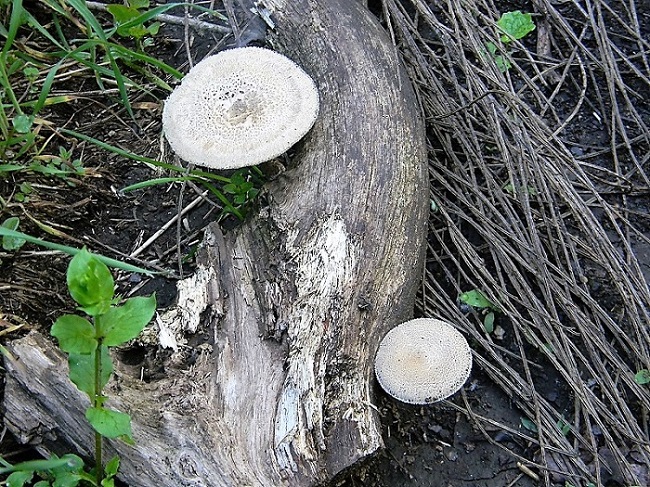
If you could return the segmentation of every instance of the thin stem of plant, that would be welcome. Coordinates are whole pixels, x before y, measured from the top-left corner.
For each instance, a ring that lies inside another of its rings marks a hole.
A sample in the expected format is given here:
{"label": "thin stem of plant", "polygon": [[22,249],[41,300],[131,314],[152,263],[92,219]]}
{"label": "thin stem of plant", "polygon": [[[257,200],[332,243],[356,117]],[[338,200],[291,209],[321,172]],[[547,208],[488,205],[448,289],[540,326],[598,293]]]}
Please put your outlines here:
{"label": "thin stem of plant", "polygon": [[[101,361],[101,342],[99,342],[95,351],[95,365],[94,369],[95,375],[95,395],[93,403],[93,407],[98,408],[102,406]],[[96,487],[101,487],[103,476],[102,453],[102,436],[99,432],[95,431],[95,463]]]}

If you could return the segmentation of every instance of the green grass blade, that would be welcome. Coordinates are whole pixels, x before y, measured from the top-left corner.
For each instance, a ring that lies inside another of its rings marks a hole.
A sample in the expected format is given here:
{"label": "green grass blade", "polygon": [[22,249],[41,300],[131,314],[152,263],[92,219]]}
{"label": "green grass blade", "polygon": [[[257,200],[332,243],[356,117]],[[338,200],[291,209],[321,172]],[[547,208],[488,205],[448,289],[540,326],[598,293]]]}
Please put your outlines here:
{"label": "green grass blade", "polygon": [[202,185],[206,188],[216,197],[221,201],[224,206],[223,211],[229,211],[242,221],[244,216],[237,208],[233,206],[232,202],[220,191],[216,187],[204,181],[203,180]]}
{"label": "green grass blade", "polygon": [[136,52],[114,43],[109,43],[114,53],[119,54],[126,58],[134,59],[145,63],[160,69],[164,72],[173,76],[178,79],[182,79],[184,75],[179,71],[165,63],[157,59],[142,53]]}
{"label": "green grass blade", "polygon": [[68,464],[69,460],[66,458],[55,458],[57,459],[41,460],[30,460],[16,464],[16,465],[0,468],[0,474],[5,474],[17,471],[25,470],[34,471],[43,471],[50,470],[62,467]]}
{"label": "green grass blade", "polygon": [[183,176],[181,177],[172,177],[156,178],[144,181],[130,185],[121,189],[120,192],[124,193],[132,191],[146,188],[157,185],[170,183],[177,182],[190,181],[194,181],[199,178],[188,176]]}
{"label": "green grass blade", "polygon": [[134,114],[128,95],[126,88],[125,78],[122,74],[112,53],[110,47],[106,47],[106,51],[112,70],[113,68],[114,78],[117,82],[118,88],[122,102],[130,116],[134,119]]}
{"label": "green grass blade", "polygon": [[[47,97],[43,102],[43,106],[49,106],[57,104],[66,103],[78,99],[77,95],[58,95],[56,96]],[[33,100],[25,102],[21,102],[20,105],[23,108],[34,108],[38,100]],[[3,108],[7,107],[3,104]]]}
{"label": "green grass blade", "polygon": [[22,0],[13,0],[10,18],[9,27],[7,30],[7,36],[1,53],[4,58],[12,47],[19,28],[22,25],[25,11],[23,7]]}
{"label": "green grass blade", "polygon": [[[166,163],[150,158],[138,155],[77,132],[66,129],[62,129],[60,132],[77,138],[86,141],[104,149],[135,161],[147,163],[161,168],[176,172],[186,172],[185,168]],[[231,212],[239,218],[243,219],[242,213],[234,207],[227,197],[215,187],[206,181],[201,181],[201,185],[214,194],[223,204],[226,209]],[[184,177],[190,176],[213,179],[220,182],[230,182],[230,179],[222,176],[216,175],[202,171],[192,171]]]}
{"label": "green grass blade", "polygon": [[11,172],[23,170],[27,169],[27,166],[16,164],[2,164],[4,165],[0,165],[0,173],[5,172]]}
{"label": "green grass blade", "polygon": [[32,16],[30,12],[25,12],[26,23],[49,41],[58,48],[64,51],[68,50],[68,48],[62,44],[55,38],[51,35],[49,31],[40,24],[36,18]]}
{"label": "green grass blade", "polygon": [[[136,161],[150,164],[157,167],[172,171],[186,173],[186,168],[163,162],[156,159],[150,158],[133,153],[91,137],[85,135],[68,129],[61,129],[60,132],[64,134],[70,135],[79,139],[93,144],[108,151]],[[191,170],[188,175],[197,177],[211,179],[219,182],[230,183],[230,178],[214,174],[199,170]]]}
{"label": "green grass blade", "polygon": [[[99,43],[104,49],[113,73],[113,77],[116,81],[122,102],[127,111],[132,118],[135,116],[127,93],[125,79],[120,70],[112,51],[108,38],[112,33],[108,34],[103,30],[102,26],[83,0],[68,0],[69,4],[76,10],[101,42]],[[92,35],[88,35],[88,39],[92,39]]]}
{"label": "green grass blade", "polygon": [[213,180],[219,182],[226,183],[230,183],[231,179],[228,177],[222,176],[204,171],[196,169],[189,172],[190,175],[194,176]]}
{"label": "green grass blade", "polygon": [[[87,6],[85,0],[68,0],[68,3],[75,9],[90,28],[93,33],[100,39],[107,42],[107,35],[96,17]],[[87,33],[87,38],[92,38],[91,33]]]}
{"label": "green grass blade", "polygon": [[50,69],[44,81],[38,98],[35,105],[34,104],[32,115],[35,116],[44,106],[50,92],[55,77],[63,61],[63,59],[50,68]]}
{"label": "green grass blade", "polygon": [[187,170],[181,167],[166,163],[155,159],[142,156],[101,141],[99,140],[68,129],[61,129],[60,132],[64,134],[70,135],[79,139],[93,144],[108,151],[136,161],[146,163],[169,170],[177,172],[184,172]]}
{"label": "green grass blade", "polygon": [[[60,251],[69,255],[74,256],[82,250],[80,249],[47,241],[18,231],[14,231],[0,226],[0,237],[9,236],[7,237],[19,238],[31,243],[53,250]],[[104,256],[100,254],[93,254],[105,264],[110,267],[121,269],[130,272],[135,272],[149,275],[158,274],[156,272],[145,269]]]}

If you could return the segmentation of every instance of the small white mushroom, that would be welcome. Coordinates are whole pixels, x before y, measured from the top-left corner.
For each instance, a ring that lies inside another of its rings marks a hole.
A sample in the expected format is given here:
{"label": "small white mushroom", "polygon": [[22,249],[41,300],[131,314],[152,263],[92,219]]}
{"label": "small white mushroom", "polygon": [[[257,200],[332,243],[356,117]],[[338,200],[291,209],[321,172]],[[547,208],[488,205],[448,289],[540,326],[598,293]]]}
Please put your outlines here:
{"label": "small white mushroom", "polygon": [[257,47],[246,47],[227,50],[206,58],[193,67],[165,102],[162,117],[164,134],[173,150],[184,160],[198,165],[220,169],[229,169],[258,164],[283,154],[309,131],[316,119],[319,107],[319,95],[313,80],[294,62],[277,52]]}
{"label": "small white mushroom", "polygon": [[394,328],[385,335],[380,345],[375,358],[375,373],[380,384],[386,392],[400,401],[413,404],[427,404],[447,398],[459,390],[469,377],[472,364],[471,350],[464,336],[450,324],[437,319],[421,318],[406,322]]}

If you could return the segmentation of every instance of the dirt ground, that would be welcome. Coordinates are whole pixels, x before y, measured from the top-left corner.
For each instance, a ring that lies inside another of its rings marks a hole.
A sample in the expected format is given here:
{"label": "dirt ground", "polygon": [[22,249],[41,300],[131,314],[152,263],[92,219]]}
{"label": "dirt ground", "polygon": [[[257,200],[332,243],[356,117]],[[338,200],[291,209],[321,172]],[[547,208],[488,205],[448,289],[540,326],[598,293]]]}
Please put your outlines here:
{"label": "dirt ground", "polygon": [[[525,467],[520,459],[535,462],[538,451],[535,443],[525,441],[526,434],[534,436],[523,414],[497,384],[476,365],[464,389],[448,401],[428,406],[409,406],[394,401],[377,388],[378,406],[382,419],[386,449],[367,464],[339,479],[338,486],[525,487],[542,485],[537,473]],[[73,152],[83,159],[88,175],[63,181],[32,174],[17,174],[0,181],[0,195],[11,194],[21,183],[29,182],[34,189],[27,207],[35,218],[65,233],[58,241],[73,246],[87,245],[98,252],[117,257],[130,254],[197,196],[192,189],[182,185],[159,186],[124,194],[118,191],[127,185],[161,175],[156,171],[100,150],[88,144],[78,143]],[[19,337],[31,330],[47,330],[55,318],[74,309],[65,289],[66,256],[28,245],[18,252],[0,251],[0,319],[23,327],[3,340]],[[118,290],[126,295],[156,293],[160,308],[173,304],[176,280],[192,271],[192,255],[200,241],[202,229],[219,211],[205,203],[199,203],[196,208],[184,214],[179,223],[174,223],[138,255],[139,261],[172,270],[171,276],[150,278],[123,272],[117,273]],[[145,156],[160,157],[161,101],[155,96],[137,101],[134,121],[124,121],[113,98],[105,97],[90,106],[83,99],[58,107],[54,119],[83,128],[83,132]],[[594,117],[580,115],[563,133],[576,157],[608,143],[608,130]],[[559,410],[572,407],[572,398],[564,383],[551,372],[540,367],[533,371],[546,385],[543,396]],[[644,188],[634,197],[632,223],[650,239],[650,225],[646,216],[650,203],[650,190]],[[17,445],[9,434],[2,434],[0,455],[10,461],[35,457],[29,446]],[[650,274],[650,245],[640,239],[635,250],[647,278]],[[561,119],[573,108],[569,98],[559,97],[553,109]],[[487,428],[465,413],[468,404],[475,414],[488,413],[494,424]],[[604,472],[605,487],[627,486],[616,472]],[[649,39],[650,11],[646,5],[640,15]],[[609,293],[606,283],[596,281],[597,291],[605,300]],[[23,211],[18,207],[3,209],[0,220]],[[23,232],[38,234],[39,226],[27,220]],[[564,487],[566,479],[553,478],[553,486]],[[639,108],[650,124],[648,105]],[[223,225],[237,225],[236,219],[228,216]],[[522,434],[516,435],[501,425],[516,429]],[[177,47],[170,35],[168,46]],[[593,157],[589,164],[600,164]]]}

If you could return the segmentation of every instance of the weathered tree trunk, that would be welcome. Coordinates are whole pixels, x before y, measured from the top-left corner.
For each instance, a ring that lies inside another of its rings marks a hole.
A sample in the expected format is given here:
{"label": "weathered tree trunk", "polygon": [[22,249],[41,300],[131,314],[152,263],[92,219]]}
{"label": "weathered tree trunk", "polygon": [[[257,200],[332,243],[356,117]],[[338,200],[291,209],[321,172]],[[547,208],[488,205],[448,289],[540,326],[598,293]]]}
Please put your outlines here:
{"label": "weathered tree trunk", "polygon": [[[421,269],[428,197],[423,127],[411,87],[395,49],[378,23],[359,3],[349,0],[266,1],[276,23],[273,43],[314,77],[321,93],[322,109],[316,125],[296,150],[293,166],[266,187],[259,214],[225,236],[214,224],[208,227],[195,276],[181,283],[178,306],[160,318],[161,340],[195,331],[200,322],[211,331],[213,348],[199,347],[191,365],[171,358],[163,378],[144,383],[127,363],[118,364],[111,405],[132,415],[136,447],[109,441],[108,450],[122,456],[122,478],[132,486],[248,486],[315,485],[332,479],[336,474],[368,456],[382,446],[378,417],[372,405],[373,359],[379,340],[389,328],[410,316]],[[22,440],[39,440],[44,451],[75,450],[89,455],[91,433],[83,418],[84,398],[68,381],[64,357],[39,335],[31,335],[10,346],[18,362],[7,361],[6,423]]]}

